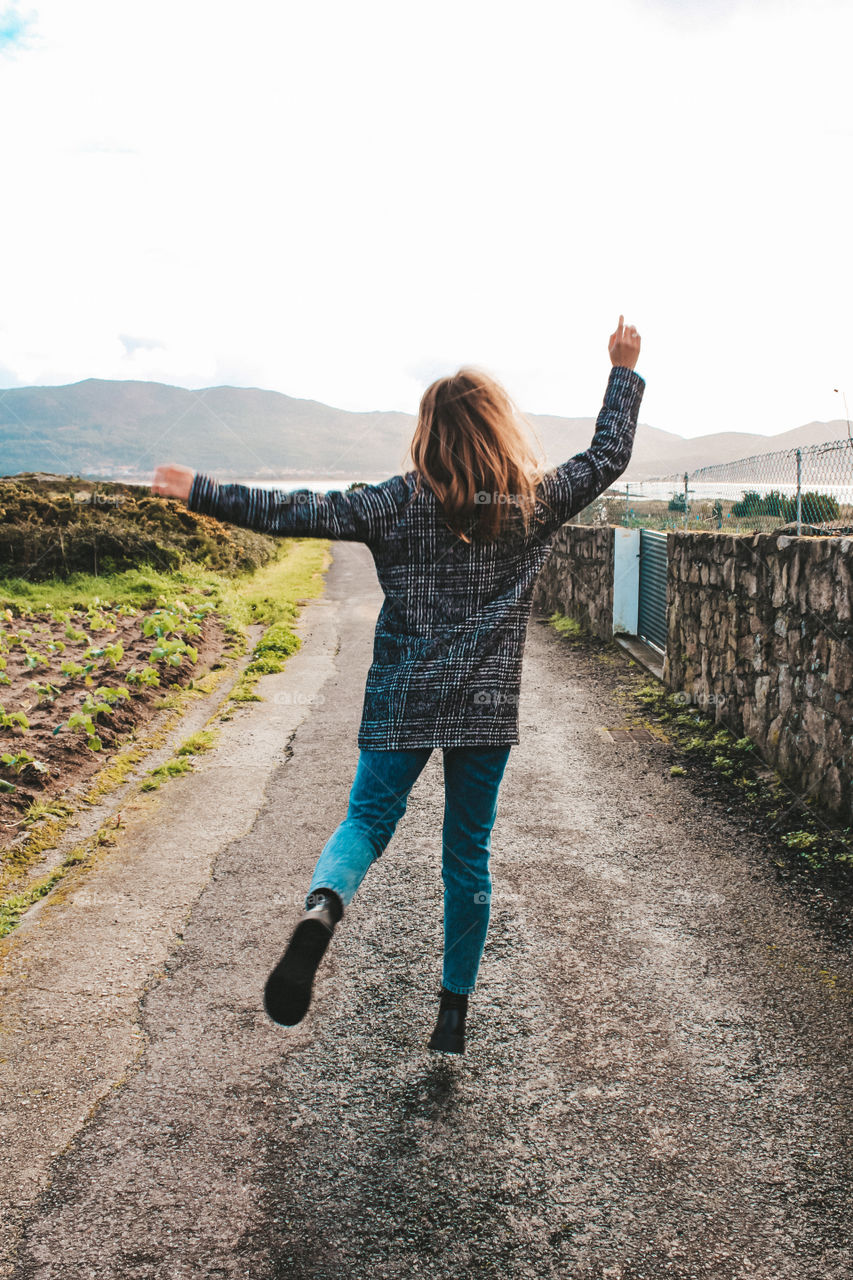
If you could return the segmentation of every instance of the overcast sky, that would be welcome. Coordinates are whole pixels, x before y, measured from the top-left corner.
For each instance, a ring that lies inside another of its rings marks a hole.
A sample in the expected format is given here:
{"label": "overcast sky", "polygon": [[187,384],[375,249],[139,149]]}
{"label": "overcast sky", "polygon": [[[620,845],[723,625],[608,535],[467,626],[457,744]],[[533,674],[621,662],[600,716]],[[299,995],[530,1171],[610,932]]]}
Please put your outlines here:
{"label": "overcast sky", "polygon": [[853,308],[848,297],[853,229],[851,70],[853,7],[848,0],[420,0],[243,0],[239,6],[211,0],[36,0],[0,9],[0,220],[5,248],[0,295],[0,387],[73,382],[87,377],[152,379],[195,388],[226,383],[266,387],[352,409],[415,409],[426,382],[467,362],[492,370],[528,411],[583,416],[597,412],[609,366],[606,341],[621,311],[644,335],[639,371],[648,379],[641,421],[688,436],[729,429],[776,433],[809,421],[843,417],[840,387],[853,407]]}

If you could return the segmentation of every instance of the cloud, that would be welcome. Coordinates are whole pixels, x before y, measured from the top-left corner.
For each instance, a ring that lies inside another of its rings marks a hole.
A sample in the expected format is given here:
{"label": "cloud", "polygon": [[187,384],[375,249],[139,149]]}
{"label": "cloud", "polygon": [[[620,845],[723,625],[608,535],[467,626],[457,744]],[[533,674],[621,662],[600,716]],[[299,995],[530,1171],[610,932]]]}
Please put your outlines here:
{"label": "cloud", "polygon": [[111,141],[107,140],[96,140],[84,143],[73,149],[80,154],[103,155],[139,155],[138,149]]}
{"label": "cloud", "polygon": [[165,349],[166,344],[159,340],[135,337],[125,334],[119,334],[119,339],[123,346],[127,355],[132,356],[138,350],[147,350]]}
{"label": "cloud", "polygon": [[663,15],[671,24],[682,27],[707,27],[724,23],[740,15],[759,18],[769,15],[776,20],[800,10],[813,10],[822,5],[829,8],[847,0],[642,0],[642,8],[646,11],[656,12]]}
{"label": "cloud", "polygon": [[600,405],[609,336],[621,310],[643,333],[642,372],[649,378],[642,419],[684,436],[723,428],[775,431],[838,414],[834,386],[853,388],[853,313],[838,282],[849,257],[851,180],[843,147],[852,124],[847,63],[853,34],[850,0],[656,0],[576,4],[438,0],[426,11],[389,0],[283,5],[247,0],[235,28],[232,7],[203,0],[148,0],[143,11],[111,0],[0,0],[3,29],[37,7],[37,28],[2,61],[0,116],[16,125],[0,133],[0,167],[26,196],[3,204],[6,255],[0,304],[0,379],[25,384],[130,377],[195,387],[224,382],[263,386],[350,409],[415,409],[426,384],[468,362],[492,371],[527,411],[586,416]]}
{"label": "cloud", "polygon": [[0,10],[0,54],[8,52],[25,44],[30,33],[35,24],[35,14],[31,12],[22,13],[16,5]]}

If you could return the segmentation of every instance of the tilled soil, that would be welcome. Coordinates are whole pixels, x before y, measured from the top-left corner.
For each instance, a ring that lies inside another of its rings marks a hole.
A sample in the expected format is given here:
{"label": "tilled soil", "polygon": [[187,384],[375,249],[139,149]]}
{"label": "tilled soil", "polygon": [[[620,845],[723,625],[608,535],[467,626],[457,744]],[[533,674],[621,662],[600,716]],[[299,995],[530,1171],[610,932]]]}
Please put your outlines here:
{"label": "tilled soil", "polygon": [[[23,712],[29,727],[0,727],[0,755],[27,752],[42,768],[29,764],[20,769],[0,763],[0,778],[15,788],[10,792],[0,792],[0,865],[3,848],[23,832],[22,818],[33,801],[68,796],[103,766],[107,758],[136,728],[148,721],[171,684],[185,686],[192,678],[210,668],[222,654],[227,639],[222,622],[209,611],[197,619],[201,632],[188,640],[197,653],[196,664],[184,655],[179,666],[149,660],[158,638],[142,635],[142,619],[154,616],[154,606],[126,616],[107,604],[98,608],[100,626],[94,630],[84,610],[70,610],[67,626],[81,638],[70,638],[65,624],[42,612],[25,618],[0,612],[0,654],[6,662],[1,674],[7,678],[0,687],[0,706],[7,712]],[[97,750],[88,749],[86,733],[68,726],[69,717],[82,707],[85,696],[102,687],[123,688],[129,693],[93,722],[101,745]],[[158,687],[126,683],[127,673],[153,669],[160,681]],[[106,646],[120,646],[121,655],[110,662],[103,657]],[[62,663],[73,663],[82,673],[72,677],[62,672]]]}
{"label": "tilled soil", "polygon": [[15,1278],[352,1277],[571,1277],[575,1280],[841,1280],[850,1274],[852,964],[776,874],[760,834],[684,778],[671,778],[667,743],[608,743],[597,729],[620,724],[619,665],[565,644],[548,626],[530,625],[521,709],[523,742],[511,753],[493,838],[491,927],[476,992],[470,999],[468,1052],[459,1059],[426,1052],[441,974],[441,752],[435,752],[413,791],[408,812],[335,932],[306,1021],[290,1031],[269,1024],[259,1004],[263,980],[282,950],[322,844],[343,815],[357,757],[354,743],[379,596],[367,551],[338,544],[328,589],[340,607],[340,650],[322,699],[298,728],[252,828],[221,855],[166,970],[144,999],[142,1025],[149,1041],[136,1069],[100,1108],[63,1156],[24,1236]]}

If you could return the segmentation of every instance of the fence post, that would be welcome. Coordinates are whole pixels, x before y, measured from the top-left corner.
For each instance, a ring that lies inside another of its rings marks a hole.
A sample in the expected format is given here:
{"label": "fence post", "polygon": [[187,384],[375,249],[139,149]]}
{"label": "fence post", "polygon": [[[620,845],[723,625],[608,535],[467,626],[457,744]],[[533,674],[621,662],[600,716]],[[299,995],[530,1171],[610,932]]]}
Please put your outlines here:
{"label": "fence post", "polygon": [[802,504],[801,481],[801,474],[802,452],[800,448],[796,448],[797,474],[797,491],[796,504],[797,536],[801,536],[801,520]]}
{"label": "fence post", "polygon": [[687,528],[688,524],[688,474],[686,471],[684,474],[684,527]]}

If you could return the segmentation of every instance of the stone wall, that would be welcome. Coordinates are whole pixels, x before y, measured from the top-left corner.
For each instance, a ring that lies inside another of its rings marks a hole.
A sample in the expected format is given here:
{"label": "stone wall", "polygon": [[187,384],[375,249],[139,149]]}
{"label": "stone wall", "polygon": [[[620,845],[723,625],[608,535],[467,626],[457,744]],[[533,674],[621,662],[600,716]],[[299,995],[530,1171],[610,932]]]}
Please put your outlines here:
{"label": "stone wall", "polygon": [[851,538],[791,537],[768,534],[737,536],[708,533],[674,532],[668,535],[669,567],[665,684],[709,712],[731,729],[753,739],[764,758],[788,779],[797,793],[811,795],[843,818],[853,816],[853,557]]}
{"label": "stone wall", "polygon": [[533,607],[547,615],[557,610],[575,619],[591,632],[605,640],[613,636],[613,598],[614,526],[586,526],[565,524],[555,536],[552,550],[534,588]]}

